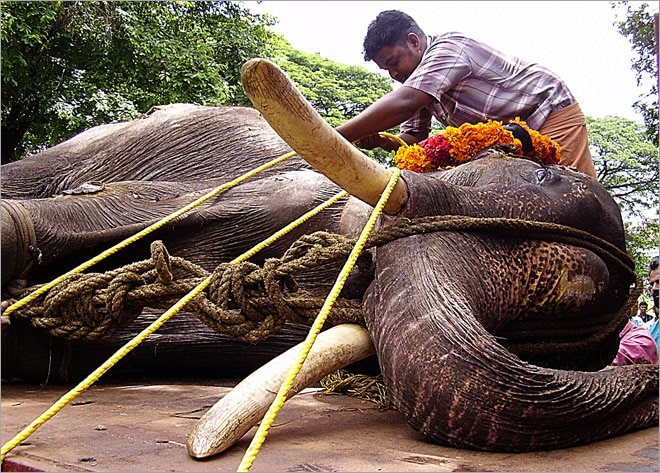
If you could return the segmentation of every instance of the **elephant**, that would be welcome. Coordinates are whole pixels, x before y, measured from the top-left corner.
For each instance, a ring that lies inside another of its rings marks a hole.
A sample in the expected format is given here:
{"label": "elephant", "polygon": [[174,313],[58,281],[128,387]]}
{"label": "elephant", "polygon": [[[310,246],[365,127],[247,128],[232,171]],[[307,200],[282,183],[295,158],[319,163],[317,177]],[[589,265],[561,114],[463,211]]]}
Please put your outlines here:
{"label": "elephant", "polygon": [[[246,107],[207,107],[190,104],[159,107],[134,121],[94,127],[46,151],[2,167],[2,286],[5,301],[28,286],[46,283],[211,191],[271,161],[293,153],[290,147],[278,136],[255,109]],[[211,272],[218,264],[232,259],[341,190],[295,154],[199,206],[92,267],[91,271],[104,271],[149,258],[151,241],[162,240],[168,251]],[[111,371],[117,375],[176,370],[187,376],[208,375],[208,369],[228,375],[243,376],[304,338],[308,325],[290,323],[264,343],[249,345],[210,329],[192,313],[184,310]],[[108,338],[67,340],[33,328],[22,320],[13,320],[11,330],[3,330],[2,379],[22,378],[42,382],[50,375],[50,382],[79,380],[161,314],[160,308],[145,307],[140,317]],[[341,211],[347,198],[341,200],[250,259],[255,265],[280,254],[302,235],[316,231],[339,232]],[[59,376],[51,367],[61,367]],[[195,352],[190,351],[190,343],[196,344]]]}
{"label": "elephant", "polygon": [[[633,287],[639,287],[626,251],[622,219],[615,201],[597,181],[569,167],[542,164],[495,149],[488,149],[452,169],[422,174],[403,170],[378,221],[379,233],[414,231],[372,247],[365,253],[368,263],[351,274],[350,296],[359,300],[365,328],[389,397],[409,425],[431,442],[454,447],[490,451],[520,452],[562,448],[589,443],[658,424],[658,370],[656,365],[609,366],[618,348],[618,335],[627,318]],[[337,202],[319,221],[310,220],[303,232],[336,232],[353,238],[379,200],[393,173],[364,156],[320,118],[277,66],[259,58],[245,64],[242,71],[245,90],[258,111],[282,140],[281,152],[294,150],[308,165],[258,180],[266,196],[257,203],[259,223],[268,225],[281,214],[292,218],[303,201],[317,202],[316,193],[333,194],[342,188],[352,196]],[[158,235],[172,251],[209,268],[228,255],[221,248],[254,209],[249,202],[258,192],[251,187],[244,193],[232,190],[207,205],[208,215],[192,215],[189,228],[172,225]],[[133,212],[156,219],[177,205],[160,209],[162,201],[172,199],[189,202],[202,192],[203,183],[168,176],[163,188],[148,172],[146,182],[126,180],[105,185],[119,202],[141,185],[154,190],[147,210],[119,211],[106,218],[126,217],[124,235],[150,223],[129,220]],[[324,268],[300,284],[320,292],[331,286],[336,272]],[[208,227],[214,243],[198,253],[183,247],[195,241],[195,229]],[[37,205],[53,205],[67,199],[87,208],[112,206],[107,200],[85,204],[93,195],[75,194]],[[273,206],[271,182],[293,182],[289,195]],[[212,225],[225,214],[212,211],[215,204],[228,213],[234,204],[239,209],[231,224]],[[66,205],[60,210],[47,210],[42,214],[75,221],[81,214],[71,216]],[[19,254],[22,243],[5,248],[5,205],[3,200],[3,255]],[[251,227],[236,243],[248,248],[258,227]],[[37,270],[12,263],[12,272],[23,277]],[[18,201],[33,215],[40,214],[26,199]],[[48,259],[39,237],[35,238],[44,260]],[[292,234],[273,253],[291,243]],[[156,194],[171,191],[166,200]],[[260,129],[257,139],[271,131]],[[372,352],[364,347],[359,358]],[[66,243],[55,243],[52,252]],[[85,180],[77,175],[76,186]],[[265,256],[257,263],[272,261]]]}

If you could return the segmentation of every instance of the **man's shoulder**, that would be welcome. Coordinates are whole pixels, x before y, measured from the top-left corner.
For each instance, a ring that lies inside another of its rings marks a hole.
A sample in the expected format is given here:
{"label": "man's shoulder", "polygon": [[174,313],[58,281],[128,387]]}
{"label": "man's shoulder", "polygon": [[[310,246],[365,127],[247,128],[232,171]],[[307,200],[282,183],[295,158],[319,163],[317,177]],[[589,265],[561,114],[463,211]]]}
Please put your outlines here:
{"label": "man's shoulder", "polygon": [[441,34],[435,35],[431,35],[428,37],[429,41],[429,44],[445,41],[467,41],[472,39],[462,32],[454,31],[450,31]]}
{"label": "man's shoulder", "polygon": [[427,41],[429,49],[434,50],[452,50],[458,52],[470,51],[480,55],[498,53],[495,49],[490,46],[459,31],[451,31],[436,35],[427,36]]}

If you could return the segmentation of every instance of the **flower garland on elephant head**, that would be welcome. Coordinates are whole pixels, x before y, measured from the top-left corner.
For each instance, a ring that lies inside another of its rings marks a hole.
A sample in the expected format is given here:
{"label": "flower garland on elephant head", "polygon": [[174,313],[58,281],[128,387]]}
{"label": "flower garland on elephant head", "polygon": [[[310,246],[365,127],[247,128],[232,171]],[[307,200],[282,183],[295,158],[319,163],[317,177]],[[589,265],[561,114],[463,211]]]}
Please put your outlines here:
{"label": "flower garland on elephant head", "polygon": [[558,164],[562,153],[559,144],[545,135],[528,127],[524,121],[517,118],[505,126],[502,122],[489,120],[485,123],[470,124],[466,123],[458,127],[447,127],[442,134],[434,135],[416,144],[401,146],[394,157],[397,168],[420,172],[426,172],[445,169],[469,161],[481,150],[498,145],[510,145],[514,147],[517,155],[528,158],[538,160],[545,164]]}

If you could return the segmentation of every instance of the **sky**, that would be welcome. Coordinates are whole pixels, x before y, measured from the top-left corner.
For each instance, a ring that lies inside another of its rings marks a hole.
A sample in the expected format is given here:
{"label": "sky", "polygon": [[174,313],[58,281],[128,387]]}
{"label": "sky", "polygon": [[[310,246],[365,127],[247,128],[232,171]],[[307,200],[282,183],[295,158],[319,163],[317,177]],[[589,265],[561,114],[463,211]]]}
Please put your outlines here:
{"label": "sky", "polygon": [[[318,53],[324,57],[340,63],[362,66],[371,71],[385,74],[372,62],[365,62],[362,55],[362,43],[369,23],[383,10],[398,9],[411,15],[428,36],[451,31],[459,31],[502,51],[532,62],[536,62],[552,70],[561,77],[575,96],[585,114],[595,118],[615,116],[643,123],[641,116],[632,108],[632,104],[649,88],[638,88],[631,66],[635,57],[628,39],[619,33],[613,25],[620,9],[614,10],[608,1],[438,1],[304,1],[265,0],[242,2],[254,13],[269,13],[280,21],[270,29],[288,40],[294,48],[310,53]],[[633,7],[644,2],[630,1]]]}

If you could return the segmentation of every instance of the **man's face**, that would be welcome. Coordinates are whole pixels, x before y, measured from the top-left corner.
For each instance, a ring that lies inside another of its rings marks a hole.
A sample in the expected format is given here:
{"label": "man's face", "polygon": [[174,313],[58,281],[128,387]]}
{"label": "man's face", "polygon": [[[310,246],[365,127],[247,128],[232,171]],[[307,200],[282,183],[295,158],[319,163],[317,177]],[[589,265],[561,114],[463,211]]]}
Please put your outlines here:
{"label": "man's face", "polygon": [[385,46],[378,51],[374,56],[374,62],[382,69],[388,71],[390,76],[395,80],[402,83],[409,77],[419,64],[422,58],[421,43],[418,36],[413,33],[410,33],[405,45]]}

